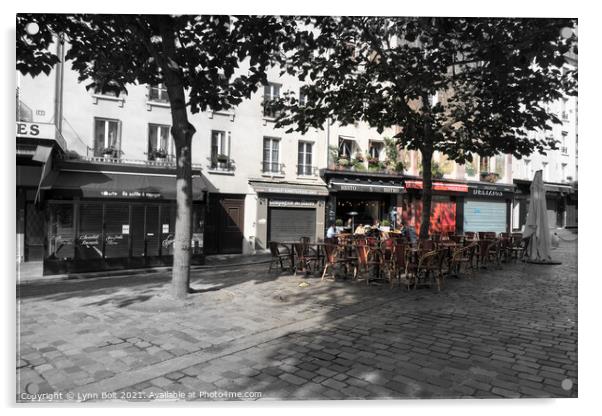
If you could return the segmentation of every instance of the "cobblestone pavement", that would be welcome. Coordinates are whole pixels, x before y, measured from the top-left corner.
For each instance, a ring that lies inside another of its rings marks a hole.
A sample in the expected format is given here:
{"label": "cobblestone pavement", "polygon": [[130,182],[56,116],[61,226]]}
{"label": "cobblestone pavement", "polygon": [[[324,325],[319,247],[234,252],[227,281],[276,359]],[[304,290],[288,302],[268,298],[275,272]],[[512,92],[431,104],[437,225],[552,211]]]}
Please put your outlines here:
{"label": "cobblestone pavement", "polygon": [[[22,288],[18,301],[17,400],[28,402],[34,397],[48,399],[43,393],[55,393],[54,399],[96,400],[109,399],[221,399],[226,392],[261,392],[261,399],[454,398],[466,397],[577,397],[577,242],[564,242],[552,254],[563,265],[504,264],[502,270],[482,270],[473,278],[448,279],[442,292],[427,288],[409,291],[384,285],[353,284],[348,281],[320,282],[318,278],[269,274],[265,264],[226,270],[194,272],[193,287],[198,291],[185,303],[176,305],[161,298],[167,289],[166,276],[147,279],[141,275],[121,281],[98,280]],[[250,393],[237,399],[259,399],[258,395]]]}

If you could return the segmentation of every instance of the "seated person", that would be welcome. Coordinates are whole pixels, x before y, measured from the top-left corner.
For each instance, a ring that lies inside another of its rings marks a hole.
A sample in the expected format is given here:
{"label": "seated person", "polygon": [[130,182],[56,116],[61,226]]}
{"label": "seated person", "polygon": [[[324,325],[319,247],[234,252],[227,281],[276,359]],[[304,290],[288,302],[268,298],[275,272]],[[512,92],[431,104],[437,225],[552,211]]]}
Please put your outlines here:
{"label": "seated person", "polygon": [[354,232],[354,234],[359,235],[365,235],[366,231],[365,225],[359,224],[356,228]]}
{"label": "seated person", "polygon": [[329,239],[336,237],[337,233],[336,227],[335,226],[335,222],[330,221],[332,222],[329,223],[329,227],[327,230],[326,234],[326,238],[330,238]]}

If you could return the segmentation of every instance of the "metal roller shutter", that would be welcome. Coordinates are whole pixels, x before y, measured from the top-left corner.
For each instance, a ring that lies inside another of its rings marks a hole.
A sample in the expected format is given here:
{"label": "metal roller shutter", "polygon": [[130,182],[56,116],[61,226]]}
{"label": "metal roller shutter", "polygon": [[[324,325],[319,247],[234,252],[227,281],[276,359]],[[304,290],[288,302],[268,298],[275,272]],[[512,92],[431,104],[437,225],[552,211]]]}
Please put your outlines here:
{"label": "metal roller shutter", "polygon": [[303,236],[309,237],[313,241],[315,240],[316,220],[316,213],[315,209],[285,208],[269,208],[269,234],[268,239],[271,241],[283,241],[298,240]]}
{"label": "metal roller shutter", "polygon": [[466,200],[464,207],[464,231],[479,232],[485,232],[489,231],[496,232],[506,232],[506,202],[481,201],[475,200]]}

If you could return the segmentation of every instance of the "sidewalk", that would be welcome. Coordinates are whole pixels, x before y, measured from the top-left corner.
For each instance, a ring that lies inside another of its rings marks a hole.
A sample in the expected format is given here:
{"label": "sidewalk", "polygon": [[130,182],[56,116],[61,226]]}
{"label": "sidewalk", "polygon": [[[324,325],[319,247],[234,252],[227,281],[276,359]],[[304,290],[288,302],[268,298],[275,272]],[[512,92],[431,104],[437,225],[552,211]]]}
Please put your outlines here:
{"label": "sidewalk", "polygon": [[[42,262],[29,262],[17,265],[17,284],[19,285],[87,279],[121,277],[152,274],[170,272],[172,267],[160,267],[120,270],[50,275],[42,276]],[[205,265],[199,266],[191,266],[191,270],[202,270],[216,268],[235,267],[243,265],[256,264],[262,264],[270,261],[270,253],[258,253],[251,255],[247,254],[215,255],[206,256],[206,261]]]}

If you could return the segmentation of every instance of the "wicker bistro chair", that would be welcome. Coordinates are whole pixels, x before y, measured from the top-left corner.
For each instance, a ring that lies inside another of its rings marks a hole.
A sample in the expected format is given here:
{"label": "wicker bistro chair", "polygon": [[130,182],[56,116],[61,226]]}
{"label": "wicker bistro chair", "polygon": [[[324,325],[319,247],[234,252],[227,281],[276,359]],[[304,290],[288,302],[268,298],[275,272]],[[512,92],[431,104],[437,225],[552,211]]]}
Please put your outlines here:
{"label": "wicker bistro chair", "polygon": [[526,248],[526,244],[523,239],[523,233],[512,233],[510,237],[510,247],[509,249],[510,253],[510,257],[517,261],[519,257],[522,258],[525,254]]}
{"label": "wicker bistro chair", "polygon": [[470,278],[474,276],[476,259],[476,253],[478,246],[478,242],[473,242],[468,245],[464,247],[458,249],[453,252],[451,261],[450,266],[450,273],[452,273],[458,277],[462,274],[462,269],[464,266],[464,272],[468,269],[470,270],[469,274]]}
{"label": "wicker bistro chair", "polygon": [[473,241],[477,239],[477,234],[474,232],[464,232],[465,240],[472,241]]}
{"label": "wicker bistro chair", "polygon": [[370,281],[370,273],[376,267],[380,272],[385,265],[384,258],[381,250],[376,246],[371,246],[369,242],[359,240],[356,244],[357,259],[355,263],[354,278],[355,281],[364,279],[369,286]]}
{"label": "wicker bistro chair", "polygon": [[325,263],[321,279],[323,281],[327,276],[327,272],[330,267],[331,272],[331,276],[333,280],[336,278],[335,274],[337,266],[342,266],[345,271],[345,275],[347,275],[349,271],[349,267],[352,266],[352,260],[344,257],[344,251],[341,246],[333,244],[327,244],[324,246],[325,252]]}
{"label": "wicker bistro chair", "polygon": [[407,242],[398,242],[394,247],[393,253],[390,265],[389,281],[392,288],[395,280],[396,280],[401,288],[402,276],[406,286],[409,291],[411,279],[410,281],[409,276],[407,266],[411,260],[409,254],[410,254],[409,250],[412,246]]}
{"label": "wicker bistro chair", "polygon": [[465,236],[459,235],[450,235],[449,238],[452,241],[458,244],[464,244]]}
{"label": "wicker bistro chair", "polygon": [[[268,244],[271,255],[271,259],[269,267],[269,273],[271,273],[273,265],[280,265],[280,272],[291,270],[292,266],[290,253],[286,247],[282,246],[277,242],[269,242]],[[282,247],[284,251],[280,251]],[[284,266],[288,263],[288,266]]]}
{"label": "wicker bistro chair", "polygon": [[320,259],[317,252],[309,247],[307,243],[294,243],[295,257],[295,262],[294,273],[296,276],[297,271],[301,271],[305,273],[312,273],[316,270],[319,263]]}
{"label": "wicker bistro chair", "polygon": [[478,257],[479,267],[483,268],[487,268],[488,264],[493,263],[499,268],[501,268],[500,257],[500,243],[499,239],[484,239],[478,241]]}
{"label": "wicker bistro chair", "polygon": [[440,250],[434,250],[430,251],[427,251],[420,255],[417,263],[409,263],[406,268],[409,274],[410,286],[413,284],[415,290],[419,284],[423,285],[425,284],[432,285],[432,282],[435,281],[439,290],[440,290],[443,277],[441,270],[441,265],[442,259]]}

